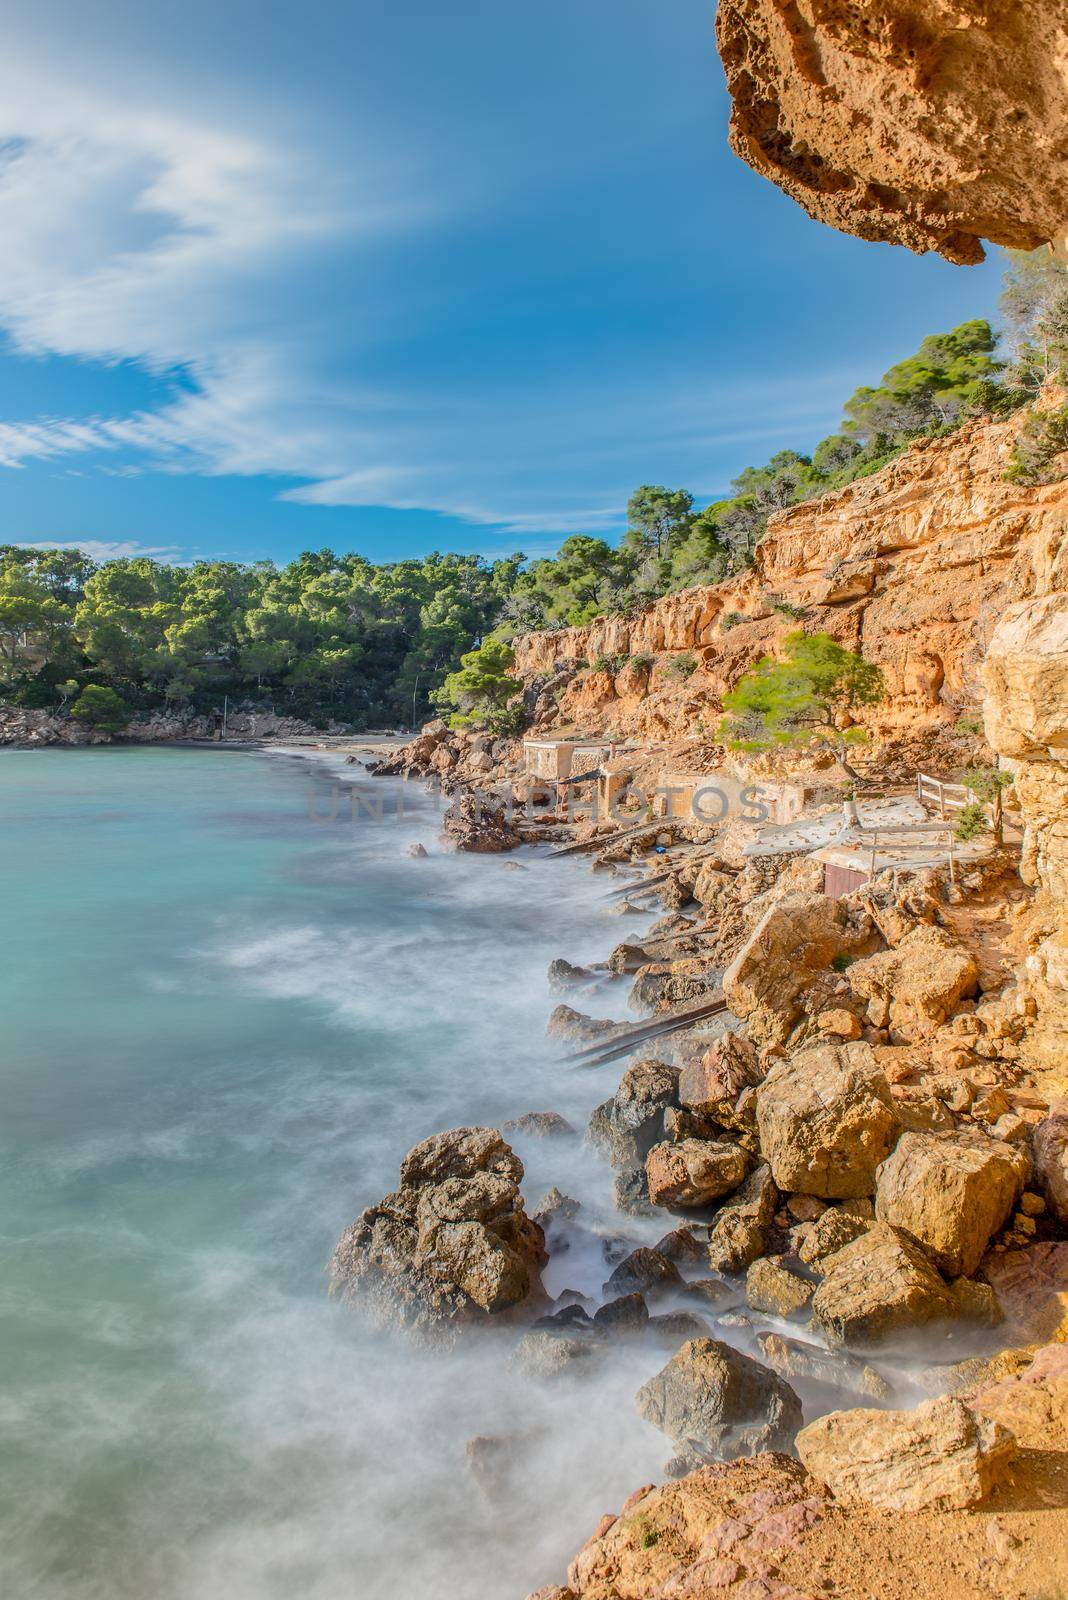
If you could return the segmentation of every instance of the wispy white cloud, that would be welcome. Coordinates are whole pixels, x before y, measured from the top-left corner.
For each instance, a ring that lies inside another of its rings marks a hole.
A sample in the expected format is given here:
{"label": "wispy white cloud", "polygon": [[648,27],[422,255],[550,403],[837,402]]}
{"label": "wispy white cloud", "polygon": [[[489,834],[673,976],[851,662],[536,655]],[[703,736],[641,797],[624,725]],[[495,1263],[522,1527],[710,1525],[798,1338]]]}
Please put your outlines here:
{"label": "wispy white cloud", "polygon": [[844,382],[838,373],[808,384],[802,403],[784,406],[781,380],[731,384],[667,365],[632,383],[622,351],[585,370],[576,359],[562,371],[529,372],[522,361],[503,361],[476,375],[429,376],[403,356],[433,343],[437,322],[453,310],[424,258],[458,209],[479,212],[478,182],[499,184],[502,205],[515,178],[488,146],[477,179],[465,170],[452,187],[431,184],[409,152],[389,149],[348,129],[349,158],[338,160],[331,127],[276,128],[273,101],[253,93],[225,115],[173,82],[148,99],[131,72],[125,97],[97,87],[94,73],[65,74],[40,53],[20,49],[0,64],[0,180],[0,322],[18,351],[106,362],[135,361],[159,374],[182,373],[169,401],[125,416],[48,416],[0,422],[0,467],[85,457],[110,475],[141,470],[294,479],[278,493],[299,504],[428,509],[519,538],[614,529],[633,484],[662,469],[701,493],[719,490],[709,456],[731,439],[760,447],[795,419],[816,430],[832,419]]}
{"label": "wispy white cloud", "polygon": [[11,541],[19,548],[32,550],[75,549],[79,550],[97,562],[119,558],[148,557],[165,564],[182,565],[185,559],[184,554],[175,547],[166,545],[150,545],[128,540],[108,541],[86,538],[61,538],[36,541]]}

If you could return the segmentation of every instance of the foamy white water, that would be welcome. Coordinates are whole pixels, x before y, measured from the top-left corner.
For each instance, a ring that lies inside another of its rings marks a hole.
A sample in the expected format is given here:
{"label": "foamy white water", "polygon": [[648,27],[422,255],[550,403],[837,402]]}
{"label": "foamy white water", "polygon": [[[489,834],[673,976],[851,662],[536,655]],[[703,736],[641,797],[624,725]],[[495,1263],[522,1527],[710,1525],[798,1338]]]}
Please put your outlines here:
{"label": "foamy white water", "polygon": [[[654,1351],[622,1351],[598,1382],[556,1393],[527,1384],[507,1364],[515,1335],[473,1341],[444,1358],[374,1335],[325,1296],[324,1266],[340,1229],[395,1183],[399,1160],[415,1141],[440,1128],[553,1108],[580,1126],[615,1085],[618,1068],[575,1074],[544,1041],[549,960],[603,958],[628,924],[602,914],[602,888],[581,861],[522,858],[407,857],[416,839],[436,851],[437,812],[418,788],[357,779],[364,793],[385,799],[383,821],[311,821],[307,791],[318,788],[317,815],[330,816],[330,771],[290,757],[169,750],[6,753],[0,759],[3,848],[11,887],[2,909],[5,1121],[0,1167],[2,1206],[0,1480],[8,1527],[0,1549],[0,1592],[27,1600],[339,1600],[340,1596],[504,1600],[554,1578],[601,1513],[659,1472],[667,1442],[634,1413],[634,1390],[665,1358]],[[530,1205],[554,1182],[583,1201],[591,1228],[618,1231],[604,1166],[578,1141],[519,1142]],[[477,1432],[517,1437],[515,1495],[489,1505],[464,1470],[464,1443]],[[556,1259],[548,1287],[594,1289],[607,1273],[595,1246]],[[635,1238],[661,1230],[625,1223]]]}

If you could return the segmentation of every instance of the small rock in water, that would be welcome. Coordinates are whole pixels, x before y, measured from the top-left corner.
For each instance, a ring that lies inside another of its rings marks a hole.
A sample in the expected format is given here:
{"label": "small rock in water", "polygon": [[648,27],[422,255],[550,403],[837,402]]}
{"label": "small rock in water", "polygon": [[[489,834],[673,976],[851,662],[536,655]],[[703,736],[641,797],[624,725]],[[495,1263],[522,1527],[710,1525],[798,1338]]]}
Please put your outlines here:
{"label": "small rock in water", "polygon": [[544,1195],[535,1208],[534,1218],[543,1229],[553,1222],[573,1220],[582,1208],[579,1201],[562,1193],[560,1189],[555,1186]]}
{"label": "small rock in water", "polygon": [[721,1309],[728,1305],[737,1305],[739,1301],[738,1290],[721,1279],[715,1278],[702,1278],[687,1282],[679,1292],[681,1297],[711,1309],[717,1307]]}
{"label": "small rock in water", "polygon": [[560,957],[550,963],[547,976],[550,989],[560,991],[567,988],[592,982],[598,975],[589,969],[577,966]]}
{"label": "small rock in water", "polygon": [[603,1293],[609,1297],[624,1295],[634,1292],[655,1293],[678,1287],[683,1281],[676,1265],[657,1251],[644,1246],[631,1252],[615,1269],[603,1287]]}
{"label": "small rock in water", "polygon": [[427,858],[428,852],[422,843],[416,842],[408,846],[407,855],[412,858]]}
{"label": "small rock in water", "polygon": [[685,1344],[661,1372],[639,1390],[636,1403],[640,1415],[668,1434],[684,1458],[696,1466],[712,1460],[724,1461],[769,1450],[789,1450],[802,1421],[801,1403],[791,1387],[774,1372],[728,1345],[713,1339],[697,1338]]}
{"label": "small rock in water", "polygon": [[521,1134],[533,1137],[552,1137],[575,1134],[575,1128],[559,1113],[549,1112],[529,1112],[503,1124],[503,1132]]}
{"label": "small rock in water", "polygon": [[757,1334],[757,1344],[767,1365],[787,1380],[810,1380],[826,1387],[865,1395],[869,1398],[883,1400],[890,1398],[891,1387],[874,1368],[848,1355],[828,1351],[816,1345],[787,1338],[772,1332]]}
{"label": "small rock in water", "polygon": [[704,1260],[706,1252],[705,1247],[690,1228],[679,1228],[667,1234],[657,1242],[655,1248],[659,1253],[676,1262]]}
{"label": "small rock in water", "polygon": [[579,1377],[594,1370],[604,1356],[606,1345],[603,1340],[591,1337],[568,1337],[549,1330],[540,1328],[529,1331],[518,1344],[513,1359],[516,1366],[525,1376],[539,1380],[553,1380]]}
{"label": "small rock in water", "polygon": [[635,1292],[614,1299],[601,1306],[593,1315],[594,1325],[613,1334],[627,1334],[641,1331],[649,1323],[649,1315],[645,1300],[641,1293]]}
{"label": "small rock in water", "polygon": [[707,1337],[711,1331],[708,1322],[691,1312],[677,1311],[657,1315],[649,1318],[646,1329],[647,1333],[656,1345],[666,1350],[674,1351],[689,1340]]}

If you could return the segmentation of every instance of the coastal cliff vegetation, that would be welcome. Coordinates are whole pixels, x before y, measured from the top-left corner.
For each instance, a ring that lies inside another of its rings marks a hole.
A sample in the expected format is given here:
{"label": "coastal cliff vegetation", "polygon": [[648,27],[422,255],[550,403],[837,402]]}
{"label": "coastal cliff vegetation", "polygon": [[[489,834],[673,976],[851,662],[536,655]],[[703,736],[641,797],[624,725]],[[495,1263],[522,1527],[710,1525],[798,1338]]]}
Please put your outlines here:
{"label": "coastal cliff vegetation", "polygon": [[1043,483],[1057,477],[1068,434],[1068,409],[1046,398],[1068,371],[1068,271],[1045,252],[1010,254],[1002,305],[1003,334],[981,318],[924,339],[915,354],[893,365],[875,386],[861,386],[844,404],[842,426],[807,455],[787,449],[737,475],[729,496],[699,508],[689,490],[643,484],[628,502],[626,528],[617,545],[583,534],[567,538],[555,557],[528,561],[521,551],[500,560],[435,552],[423,558],[377,565],[354,553],[305,552],[288,564],[201,561],[178,567],[140,556],[95,563],[79,550],[0,546],[0,700],[70,715],[103,731],[116,731],[133,712],[160,709],[215,711],[228,698],[323,723],[338,718],[358,728],[389,722],[414,723],[436,703],[464,715],[470,674],[486,672],[478,647],[544,629],[580,626],[605,615],[632,615],[658,597],[746,571],[774,513],[834,491],[878,470],[917,439],[949,433],[970,419],[1031,407],[1008,474],[1022,482]]}

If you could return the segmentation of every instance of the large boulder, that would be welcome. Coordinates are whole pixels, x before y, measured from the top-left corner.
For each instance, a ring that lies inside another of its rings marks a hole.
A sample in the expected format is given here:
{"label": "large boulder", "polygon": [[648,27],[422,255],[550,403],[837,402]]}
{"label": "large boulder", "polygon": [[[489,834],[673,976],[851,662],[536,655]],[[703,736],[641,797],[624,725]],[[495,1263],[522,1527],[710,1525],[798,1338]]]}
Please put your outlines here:
{"label": "large boulder", "polygon": [[1004,1226],[1027,1179],[1029,1164],[1019,1147],[980,1135],[972,1140],[928,1133],[905,1132],[878,1171],[876,1183],[876,1215],[879,1220],[904,1230],[920,1242],[938,1267],[950,1277],[974,1274],[992,1237]]}
{"label": "large boulder", "polygon": [[677,1143],[664,1142],[653,1147],[645,1160],[649,1197],[654,1205],[673,1207],[704,1207],[736,1190],[746,1177],[753,1159],[738,1145],[724,1141],[685,1139]]}
{"label": "large boulder", "polygon": [[804,1051],[775,1065],[756,1094],[756,1112],[761,1151],[780,1189],[830,1199],[853,1198],[872,1194],[875,1186],[875,1170],[891,1150],[898,1127],[889,1084],[875,1064],[870,1046],[862,1042],[838,1046],[828,1044]]}
{"label": "large boulder", "polygon": [[441,834],[443,842],[458,850],[473,853],[500,853],[514,849],[522,843],[522,839],[504,806],[490,800],[480,793],[464,792],[448,807],[443,817]]}
{"label": "large boulder", "polygon": [[958,1314],[958,1303],[931,1262],[916,1242],[886,1224],[876,1223],[865,1233],[821,1263],[824,1277],[811,1302],[814,1320],[832,1346],[878,1347],[906,1342],[913,1331],[933,1323],[948,1321]]}
{"label": "large boulder", "polygon": [[853,963],[849,969],[849,983],[854,994],[867,1002],[869,1019],[877,1027],[888,1026],[907,1039],[923,1037],[954,1015],[962,1000],[976,993],[980,971],[974,956],[951,934],[941,927],[922,923],[910,931],[894,948]]}
{"label": "large boulder", "polygon": [[363,1310],[379,1325],[397,1327],[434,1340],[445,1336],[460,1326],[506,1313],[540,1290],[539,1272],[546,1260],[542,1230],[525,1213],[519,1183],[524,1171],[521,1162],[495,1129],[463,1128],[429,1138],[411,1150],[401,1166],[401,1188],[367,1210],[340,1238],[330,1265],[330,1292]]}
{"label": "large boulder", "polygon": [[830,1488],[838,1502],[847,1506],[907,1511],[964,1509],[981,1503],[1004,1480],[1017,1449],[1013,1435],[996,1421],[979,1416],[958,1398],[942,1397],[921,1405],[911,1412],[862,1409],[829,1413],[797,1434],[796,1450],[807,1471]]}
{"label": "large boulder", "polygon": [[726,1344],[710,1339],[694,1339],[685,1344],[659,1373],[639,1390],[636,1401],[639,1413],[670,1437],[683,1459],[692,1464],[750,1456],[765,1450],[788,1450],[802,1421],[802,1405],[792,1388],[772,1371]]}
{"label": "large boulder", "polygon": [[826,973],[833,959],[853,947],[857,938],[843,903],[815,892],[786,895],[765,912],[724,973],[723,989],[731,1014],[746,1022],[749,1035],[758,1045],[784,1042],[803,1014],[802,996],[819,976]]}
{"label": "large boulder", "polygon": [[1032,1139],[1035,1173],[1050,1210],[1062,1225],[1068,1226],[1068,1110],[1058,1110],[1038,1124],[1033,1131]]}
{"label": "large boulder", "polygon": [[709,1264],[714,1271],[736,1273],[744,1270],[766,1251],[768,1234],[779,1202],[779,1193],[767,1165],[763,1163],[752,1172],[726,1205],[720,1209],[710,1230],[707,1251]]}
{"label": "large boulder", "polygon": [[754,1046],[749,1040],[733,1032],[727,1032],[715,1040],[701,1056],[690,1061],[684,1066],[679,1080],[678,1097],[682,1106],[727,1128],[747,1130],[752,1118],[738,1105],[744,1096],[761,1082],[765,1074]]}

